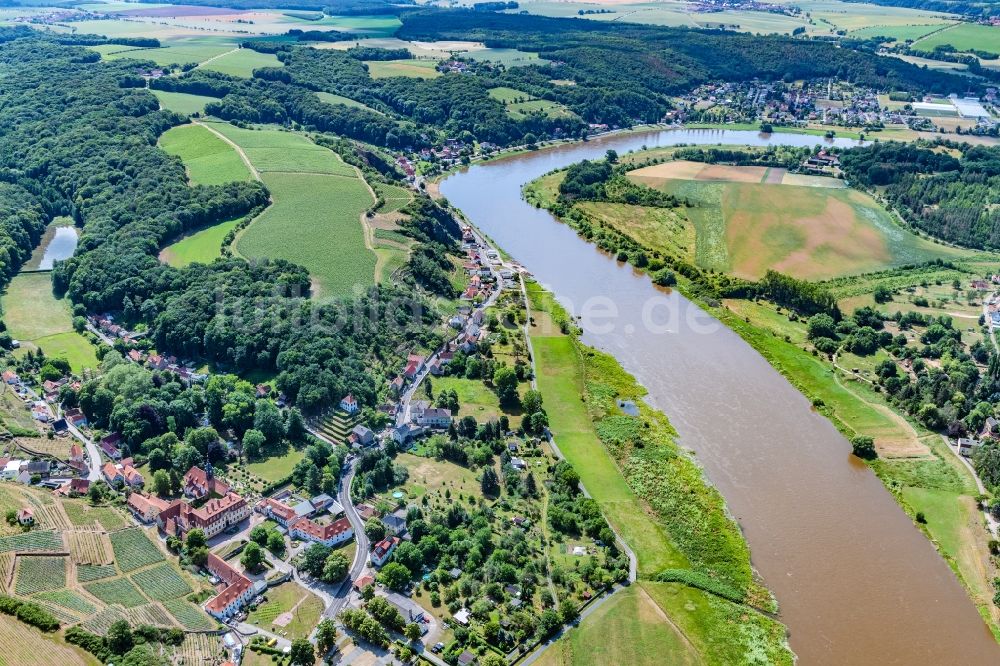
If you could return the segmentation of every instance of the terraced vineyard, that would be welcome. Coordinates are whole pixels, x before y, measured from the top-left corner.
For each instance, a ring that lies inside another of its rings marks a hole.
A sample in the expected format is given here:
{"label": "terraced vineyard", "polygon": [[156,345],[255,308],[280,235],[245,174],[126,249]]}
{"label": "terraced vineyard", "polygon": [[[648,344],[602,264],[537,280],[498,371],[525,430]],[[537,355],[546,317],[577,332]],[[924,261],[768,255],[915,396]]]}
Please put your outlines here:
{"label": "terraced vineyard", "polygon": [[125,573],[131,572],[144,566],[165,560],[164,555],[157,546],[153,544],[141,528],[129,528],[112,533],[110,537],[118,567]]}
{"label": "terraced vineyard", "polygon": [[321,423],[319,427],[321,432],[338,443],[345,443],[351,431],[358,422],[358,418],[349,416],[346,413],[336,412]]}
{"label": "terraced vineyard", "polygon": [[164,564],[141,571],[131,576],[131,580],[152,599],[161,601],[180,597],[192,592],[191,586],[168,564]]}
{"label": "terraced vineyard", "polygon": [[163,605],[172,616],[186,629],[194,631],[204,631],[213,629],[217,626],[216,622],[203,612],[197,607],[180,599],[171,599],[163,602]]}
{"label": "terraced vineyard", "polygon": [[15,590],[18,595],[28,596],[39,592],[63,588],[66,584],[66,557],[30,556],[18,556],[16,566],[16,581]]}
{"label": "terraced vineyard", "polygon": [[15,551],[60,551],[65,548],[60,534],[49,530],[37,530],[25,533],[0,537],[0,552]]}
{"label": "terraced vineyard", "polygon": [[38,593],[34,598],[53,603],[85,616],[95,613],[97,609],[95,606],[81,595],[70,590],[63,589]]}
{"label": "terraced vineyard", "polygon": [[84,589],[98,599],[108,605],[117,604],[127,607],[134,607],[147,603],[147,599],[140,592],[127,578],[122,577],[109,580],[96,582],[84,585]]}
{"label": "terraced vineyard", "polygon": [[77,567],[77,578],[79,582],[89,582],[111,577],[115,576],[117,572],[116,568],[112,565],[81,565]]}

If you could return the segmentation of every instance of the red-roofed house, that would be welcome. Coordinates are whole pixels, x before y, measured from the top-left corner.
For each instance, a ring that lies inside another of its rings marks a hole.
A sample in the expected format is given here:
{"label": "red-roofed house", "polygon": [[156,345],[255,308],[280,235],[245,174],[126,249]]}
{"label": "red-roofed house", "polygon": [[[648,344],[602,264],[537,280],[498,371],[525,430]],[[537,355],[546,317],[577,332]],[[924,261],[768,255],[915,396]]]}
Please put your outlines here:
{"label": "red-roofed house", "polygon": [[374,576],[368,575],[364,575],[356,580],[353,584],[354,589],[360,592],[375,582]]}
{"label": "red-roofed house", "polygon": [[358,403],[352,394],[349,394],[343,398],[340,403],[340,407],[349,414],[353,414],[357,412],[359,408]]}
{"label": "red-roofed house", "polygon": [[83,450],[79,445],[75,443],[71,445],[70,452],[70,462],[83,462]]}
{"label": "red-roofed house", "polygon": [[124,477],[121,470],[113,464],[109,462],[104,464],[102,468],[102,473],[106,481],[113,486],[118,485],[124,482]]}
{"label": "red-roofed house", "polygon": [[131,488],[141,488],[144,484],[144,477],[130,464],[124,464],[122,467],[122,472],[124,480]]}
{"label": "red-roofed house", "polygon": [[264,501],[257,504],[256,510],[279,523],[281,525],[287,527],[290,522],[294,521],[297,515],[294,508],[272,498],[266,498]]}
{"label": "red-roofed house", "polygon": [[250,514],[250,508],[245,499],[239,495],[230,491],[224,497],[208,500],[202,507],[195,508],[181,500],[176,500],[157,516],[157,524],[166,534],[184,537],[190,529],[199,528],[205,532],[206,538],[210,538],[247,518]]}
{"label": "red-roofed house", "polygon": [[184,494],[193,498],[199,499],[213,493],[222,497],[226,496],[230,491],[230,487],[224,482],[197,466],[193,466],[184,476],[183,481],[183,490]]}
{"label": "red-roofed house", "polygon": [[114,459],[118,459],[122,456],[119,447],[122,438],[120,433],[115,432],[103,438],[100,443],[101,449],[110,457]]}
{"label": "red-roofed house", "polygon": [[388,561],[400,541],[398,537],[393,536],[376,543],[370,555],[370,561],[376,567],[380,567]]}
{"label": "red-roofed house", "polygon": [[55,489],[55,494],[67,497],[75,495],[83,495],[87,493],[89,489],[90,483],[89,479],[78,478],[72,479]]}
{"label": "red-roofed house", "polygon": [[158,515],[169,507],[168,502],[154,496],[149,495],[145,495],[139,492],[134,492],[129,495],[127,502],[127,506],[131,513],[143,523],[149,524],[155,521]]}
{"label": "red-roofed house", "polygon": [[205,610],[218,619],[227,620],[254,597],[252,582],[215,554],[209,553],[206,568],[226,584],[220,593],[205,604]]}
{"label": "red-roofed house", "polygon": [[17,520],[20,525],[32,525],[34,521],[33,509],[29,507],[21,507],[17,513]]}
{"label": "red-roofed house", "polygon": [[303,540],[321,543],[329,547],[347,541],[354,536],[353,530],[347,518],[341,518],[326,525],[322,525],[305,517],[293,522],[288,533],[293,538],[298,538]]}

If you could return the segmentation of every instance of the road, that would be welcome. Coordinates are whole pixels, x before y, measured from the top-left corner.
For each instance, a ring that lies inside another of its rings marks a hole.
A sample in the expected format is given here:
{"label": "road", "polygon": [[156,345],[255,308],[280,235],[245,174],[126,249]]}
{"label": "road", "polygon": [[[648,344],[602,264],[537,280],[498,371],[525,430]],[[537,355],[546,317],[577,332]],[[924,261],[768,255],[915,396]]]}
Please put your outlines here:
{"label": "road", "polygon": [[[82,443],[84,444],[87,452],[89,470],[87,479],[92,482],[100,480],[101,476],[101,458],[100,451],[93,439],[87,437],[74,425],[67,421],[67,426],[71,434]],[[60,406],[60,416],[62,411]]]}

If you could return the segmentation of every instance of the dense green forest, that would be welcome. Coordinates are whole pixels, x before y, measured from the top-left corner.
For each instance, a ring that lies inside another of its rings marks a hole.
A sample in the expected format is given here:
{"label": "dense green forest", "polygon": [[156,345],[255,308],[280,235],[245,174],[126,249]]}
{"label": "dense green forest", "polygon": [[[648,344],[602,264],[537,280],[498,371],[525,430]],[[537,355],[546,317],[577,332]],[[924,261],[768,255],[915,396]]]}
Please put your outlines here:
{"label": "dense green forest", "polygon": [[336,400],[349,392],[370,405],[382,380],[377,369],[396,366],[392,351],[437,342],[430,328],[437,315],[409,288],[375,288],[354,300],[319,304],[308,300],[309,277],[305,269],[282,261],[249,262],[232,258],[178,270],[156,260],[159,249],[178,235],[205,224],[243,214],[267,202],[268,192],[257,182],[189,187],[181,163],[155,147],[159,134],[186,119],[160,108],[154,95],[134,85],[133,62],[101,62],[92,51],[58,44],[27,29],[4,29],[0,31],[0,77],[4,81],[0,111],[0,175],[9,196],[1,224],[8,261],[18,263],[38,236],[42,224],[55,215],[69,215],[84,229],[76,254],[53,270],[53,287],[73,300],[75,313],[116,311],[126,323],[146,322],[156,346],[185,358],[207,360],[232,369],[262,368],[278,372],[277,386],[306,411]]}
{"label": "dense green forest", "polygon": [[934,236],[974,248],[1000,248],[1000,152],[1000,148],[949,144],[962,153],[960,159],[931,148],[893,142],[886,142],[844,152],[841,158],[843,171],[849,180],[867,187],[882,187],[891,205],[899,209],[905,220]]}

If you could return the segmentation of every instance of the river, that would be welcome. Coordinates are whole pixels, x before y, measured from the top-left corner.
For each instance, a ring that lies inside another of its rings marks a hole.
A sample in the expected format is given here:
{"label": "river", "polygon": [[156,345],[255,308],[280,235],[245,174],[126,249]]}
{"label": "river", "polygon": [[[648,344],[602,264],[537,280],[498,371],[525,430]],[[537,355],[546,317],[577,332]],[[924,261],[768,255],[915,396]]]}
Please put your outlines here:
{"label": "river", "polygon": [[711,482],[722,491],[752,550],[753,563],[777,597],[793,648],[802,664],[1000,664],[1000,649],[956,577],[871,471],[851,455],[848,441],[750,345],[675,292],[666,297],[644,276],[600,252],[546,212],[523,202],[520,186],[549,171],[584,159],[600,157],[611,147],[620,153],[639,148],[680,144],[816,145],[830,142],[816,136],[713,130],[659,130],[646,133],[614,135],[475,165],[442,181],[439,191],[581,318],[585,342],[613,354],[649,391],[649,403],[666,413],[680,434],[680,444],[695,451]]}

